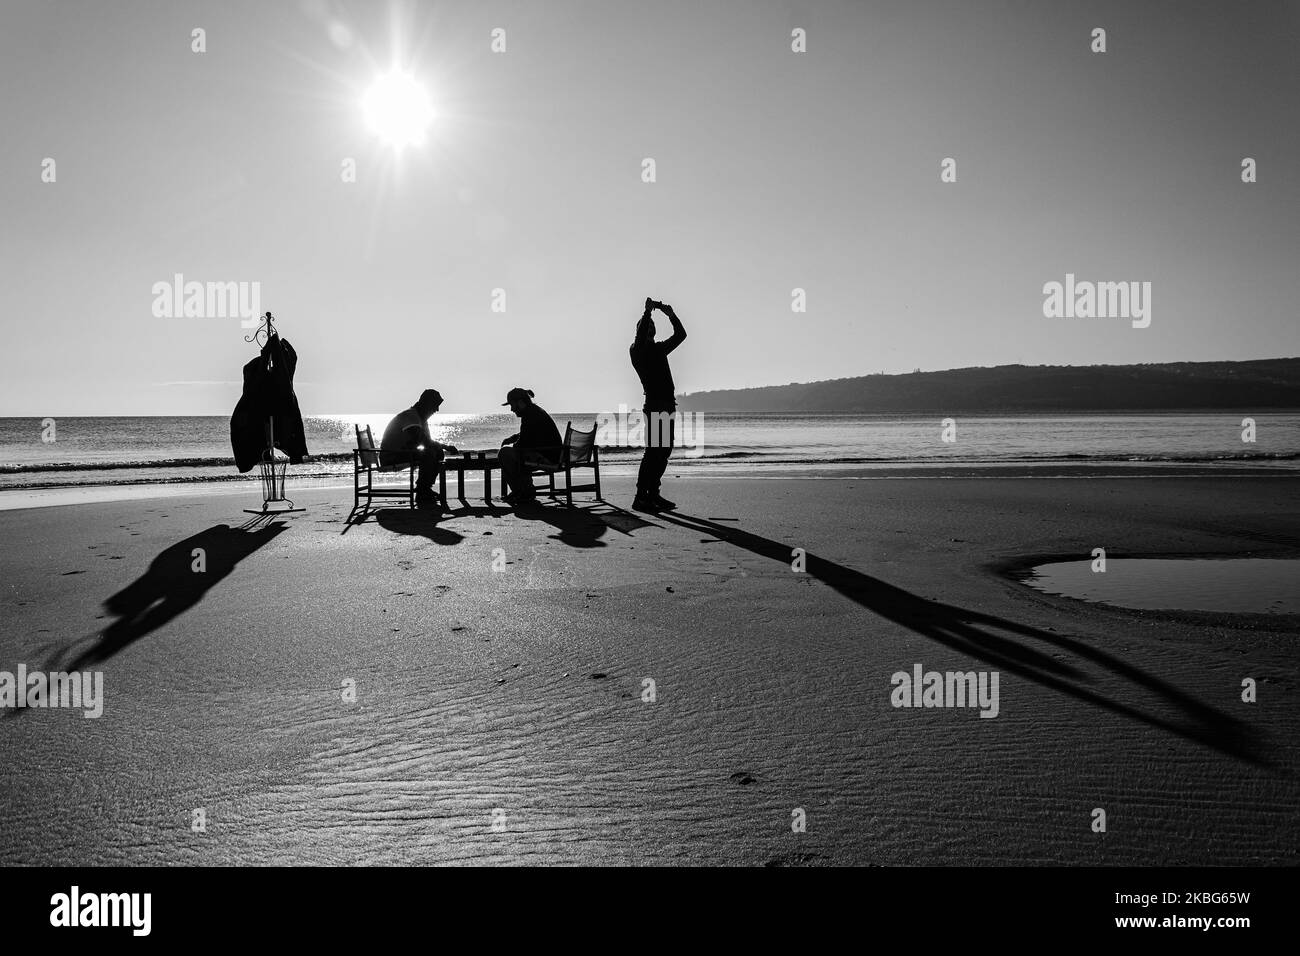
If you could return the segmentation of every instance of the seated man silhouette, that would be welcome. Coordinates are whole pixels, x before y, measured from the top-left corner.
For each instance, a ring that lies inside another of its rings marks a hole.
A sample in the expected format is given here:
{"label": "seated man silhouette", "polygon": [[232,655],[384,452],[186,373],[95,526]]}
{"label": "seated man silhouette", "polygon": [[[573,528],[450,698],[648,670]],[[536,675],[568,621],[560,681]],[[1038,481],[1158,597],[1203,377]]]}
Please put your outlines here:
{"label": "seated man silhouette", "polygon": [[510,488],[505,497],[506,502],[519,506],[531,506],[536,504],[536,494],[529,472],[535,467],[557,467],[561,454],[562,439],[556,425],[547,412],[532,401],[534,394],[531,390],[515,387],[508,392],[506,404],[521,420],[519,432],[503,440],[499,455],[503,486]]}
{"label": "seated man silhouette", "polygon": [[457,448],[434,441],[428,429],[428,419],[442,406],[442,396],[435,389],[426,389],[412,407],[398,413],[386,427],[380,445],[381,468],[400,466],[415,461],[418,465],[416,492],[417,505],[426,507],[441,503],[433,490],[433,482],[438,477],[445,453],[456,454]]}

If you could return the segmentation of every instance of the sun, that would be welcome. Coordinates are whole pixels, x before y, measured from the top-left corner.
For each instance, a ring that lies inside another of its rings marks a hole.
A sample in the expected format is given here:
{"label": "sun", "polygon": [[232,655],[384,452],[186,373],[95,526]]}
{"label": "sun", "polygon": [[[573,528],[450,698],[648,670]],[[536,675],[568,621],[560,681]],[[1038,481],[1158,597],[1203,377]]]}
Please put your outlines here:
{"label": "sun", "polygon": [[399,150],[409,145],[421,145],[435,114],[426,91],[414,77],[397,69],[375,80],[362,99],[362,106],[368,125],[384,142]]}

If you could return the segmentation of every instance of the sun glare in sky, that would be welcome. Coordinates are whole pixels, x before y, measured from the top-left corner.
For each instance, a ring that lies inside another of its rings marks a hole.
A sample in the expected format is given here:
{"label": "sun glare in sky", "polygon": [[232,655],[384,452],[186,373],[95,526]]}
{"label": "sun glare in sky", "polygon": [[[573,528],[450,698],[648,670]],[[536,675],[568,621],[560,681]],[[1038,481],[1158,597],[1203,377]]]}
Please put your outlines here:
{"label": "sun glare in sky", "polygon": [[423,144],[427,130],[435,115],[426,90],[414,77],[399,70],[395,69],[374,82],[363,97],[362,106],[368,126],[382,140],[396,150]]}

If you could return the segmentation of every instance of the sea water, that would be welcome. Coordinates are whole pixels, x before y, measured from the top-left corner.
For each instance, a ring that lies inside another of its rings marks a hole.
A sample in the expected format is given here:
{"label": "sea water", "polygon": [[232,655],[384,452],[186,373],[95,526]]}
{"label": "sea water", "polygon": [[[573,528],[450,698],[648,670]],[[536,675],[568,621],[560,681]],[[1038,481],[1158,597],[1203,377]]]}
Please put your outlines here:
{"label": "sea water", "polygon": [[[936,466],[1045,465],[1055,463],[1241,463],[1288,471],[1300,470],[1300,415],[1255,413],[1255,442],[1242,441],[1241,412],[1190,414],[1018,415],[959,418],[947,429],[940,417],[871,416],[858,414],[698,413],[697,450],[674,454],[673,469],[706,468],[739,475],[761,469],[853,467],[870,470],[915,465]],[[227,416],[159,417],[57,417],[51,430],[44,418],[0,418],[0,489],[236,479]],[[359,413],[308,416],[304,420],[311,460],[290,470],[299,477],[344,477],[349,475],[356,425],[369,425],[378,439],[391,415]],[[463,449],[496,449],[503,438],[519,430],[513,414],[437,414],[431,421],[433,437]],[[584,431],[596,426],[598,411],[552,413],[562,432],[567,422]],[[641,449],[602,448],[602,461],[614,465],[639,459]]]}
{"label": "sea water", "polygon": [[1105,572],[1095,570],[1092,559],[1039,565],[1023,583],[1050,594],[1137,609],[1176,609],[1271,614],[1300,614],[1300,560],[1260,558],[1114,559],[1107,559]]}

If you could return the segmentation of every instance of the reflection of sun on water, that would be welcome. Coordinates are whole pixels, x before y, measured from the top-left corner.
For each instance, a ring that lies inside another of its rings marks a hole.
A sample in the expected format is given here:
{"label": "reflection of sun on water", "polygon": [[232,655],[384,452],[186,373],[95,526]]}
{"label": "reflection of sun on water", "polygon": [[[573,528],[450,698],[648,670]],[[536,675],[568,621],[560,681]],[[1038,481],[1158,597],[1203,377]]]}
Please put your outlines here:
{"label": "reflection of sun on water", "polygon": [[[368,425],[376,444],[381,440],[385,429],[393,417],[393,413],[379,414],[330,414],[308,417],[313,420],[323,422],[330,431],[337,431],[340,440],[352,444],[356,442],[356,425],[364,429]],[[455,445],[458,437],[464,435],[470,423],[484,419],[483,415],[468,413],[437,413],[429,421],[430,435],[437,441]]]}

